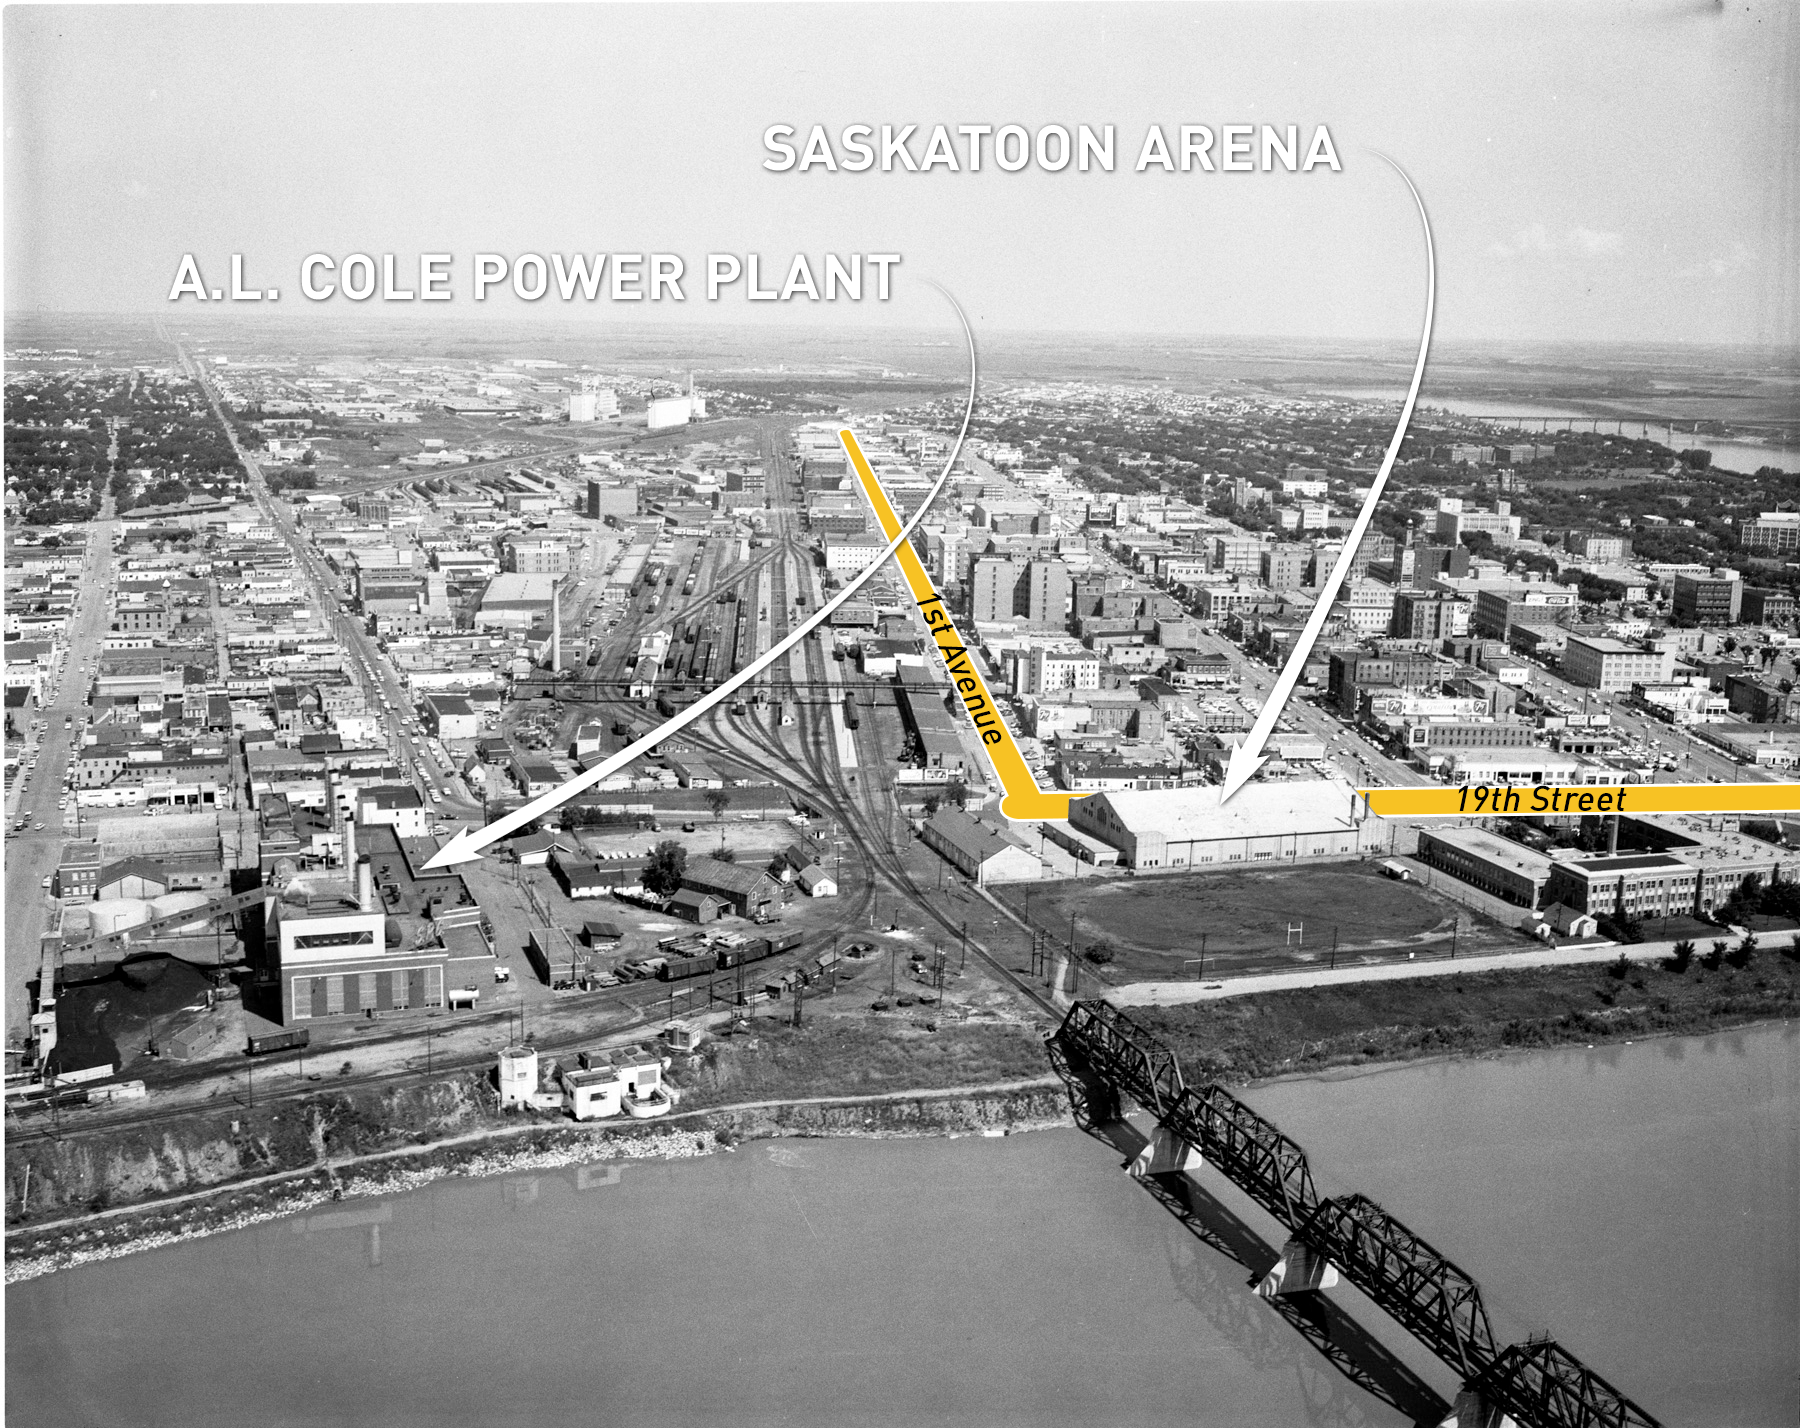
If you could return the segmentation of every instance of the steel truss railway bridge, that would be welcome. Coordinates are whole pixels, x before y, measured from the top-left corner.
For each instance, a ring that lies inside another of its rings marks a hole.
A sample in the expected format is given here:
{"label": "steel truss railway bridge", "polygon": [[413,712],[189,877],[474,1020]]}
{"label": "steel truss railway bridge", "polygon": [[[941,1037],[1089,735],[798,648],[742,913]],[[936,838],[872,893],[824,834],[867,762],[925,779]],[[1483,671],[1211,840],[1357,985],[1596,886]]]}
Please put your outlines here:
{"label": "steel truss railway bridge", "polygon": [[1341,1274],[1459,1375],[1463,1385],[1451,1423],[1463,1428],[1646,1428],[1660,1428],[1660,1422],[1553,1340],[1536,1339],[1503,1347],[1496,1342],[1476,1281],[1369,1197],[1358,1194],[1321,1199],[1314,1186],[1305,1150],[1266,1119],[1220,1085],[1188,1086],[1174,1052],[1121,1011],[1102,1001],[1077,1001],[1053,1038],[1064,1055],[1084,1069],[1114,1104],[1088,1106],[1096,1120],[1116,1120],[1126,1097],[1154,1117],[1158,1126],[1136,1167],[1150,1176],[1183,1170],[1197,1154],[1284,1225],[1289,1235],[1278,1262],[1256,1291],[1272,1299],[1330,1288]]}

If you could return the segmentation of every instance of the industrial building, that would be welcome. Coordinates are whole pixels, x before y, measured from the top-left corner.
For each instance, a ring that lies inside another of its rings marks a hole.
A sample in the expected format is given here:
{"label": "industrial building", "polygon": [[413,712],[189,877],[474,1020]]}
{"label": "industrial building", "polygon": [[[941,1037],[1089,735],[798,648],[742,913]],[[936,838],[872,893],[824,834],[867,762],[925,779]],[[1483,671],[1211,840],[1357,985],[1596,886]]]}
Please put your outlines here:
{"label": "industrial building", "polygon": [[556,577],[548,574],[503,573],[494,577],[483,594],[475,619],[476,627],[484,629],[499,628],[522,632],[547,623],[555,591]]}
{"label": "industrial building", "polygon": [[710,895],[725,901],[738,916],[749,918],[765,912],[770,905],[780,900],[781,888],[775,880],[756,868],[704,857],[689,860],[682,871],[682,891]]}
{"label": "industrial building", "polygon": [[315,1019],[442,1007],[445,1001],[446,948],[438,947],[410,951],[390,943],[388,920],[375,898],[369,858],[364,854],[357,863],[357,910],[319,913],[297,909],[276,898],[269,924],[270,973],[280,992],[279,1020],[284,1024]]}
{"label": "industrial building", "polygon": [[1043,876],[1040,860],[1011,832],[973,817],[960,809],[948,808],[939,810],[921,826],[921,841],[980,887],[992,882],[1034,880]]}

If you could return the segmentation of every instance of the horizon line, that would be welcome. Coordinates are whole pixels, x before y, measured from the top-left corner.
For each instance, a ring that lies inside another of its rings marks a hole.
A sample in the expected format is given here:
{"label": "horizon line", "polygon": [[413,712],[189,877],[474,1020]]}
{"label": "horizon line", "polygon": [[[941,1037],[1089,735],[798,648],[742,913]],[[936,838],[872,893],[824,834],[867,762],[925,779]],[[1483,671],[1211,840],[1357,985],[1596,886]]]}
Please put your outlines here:
{"label": "horizon line", "polygon": [[[482,315],[437,312],[415,315],[353,312],[331,313],[201,311],[190,308],[182,313],[180,322],[229,323],[240,320],[273,325],[317,324],[319,331],[375,328],[388,316],[398,317],[395,329],[416,337],[423,323],[474,327],[512,325],[557,328],[593,325],[586,318],[513,313]],[[1099,339],[1189,341],[1253,341],[1323,345],[1356,343],[1407,346],[1405,337],[1367,334],[1337,335],[1202,330],[1197,329],[989,327],[984,334],[991,338]],[[608,321],[600,335],[691,334],[697,331],[748,331],[789,336],[875,337],[904,333],[942,335],[939,328],[916,324],[841,324],[706,320],[694,325],[672,318],[664,320]],[[1555,348],[1595,347],[1658,348],[1686,351],[1713,349],[1790,354],[1800,361],[1800,341],[1788,344],[1770,341],[1629,337],[1487,336],[1444,337],[1439,347],[1521,345]],[[153,309],[57,309],[4,310],[0,318],[8,326],[19,322],[94,319],[169,323],[173,316]]]}

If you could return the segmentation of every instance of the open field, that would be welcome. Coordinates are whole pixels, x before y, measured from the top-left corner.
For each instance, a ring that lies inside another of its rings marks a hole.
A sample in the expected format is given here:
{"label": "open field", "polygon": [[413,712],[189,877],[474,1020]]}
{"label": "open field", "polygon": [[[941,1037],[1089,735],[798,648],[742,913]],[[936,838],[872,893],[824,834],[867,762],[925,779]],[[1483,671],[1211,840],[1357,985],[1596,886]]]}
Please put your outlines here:
{"label": "open field", "polygon": [[[1418,884],[1393,881],[1366,864],[1333,864],[1295,868],[1094,879],[1043,885],[1012,885],[997,891],[1007,904],[1045,932],[1055,948],[1068,946],[1072,914],[1077,949],[1105,942],[1115,955],[1105,970],[1107,980],[1126,981],[1181,977],[1185,960],[1199,957],[1204,939],[1208,968],[1222,971],[1277,961],[1303,967],[1330,955],[1335,939],[1340,959],[1374,951],[1447,949],[1458,908]],[[1518,939],[1464,909],[1460,936],[1470,949],[1487,944],[1514,946]]]}
{"label": "open field", "polygon": [[1130,1015],[1175,1050],[1191,1082],[1206,1078],[1239,1083],[1285,1074],[1433,1056],[1706,1033],[1756,1021],[1793,1016],[1800,1007],[1800,961],[1765,949],[1741,969],[1724,964],[1709,970],[1697,960],[1679,974],[1662,965],[1634,965],[1620,977],[1612,966],[1510,971],[1448,978],[1362,983],[1160,1008],[1133,1008]]}

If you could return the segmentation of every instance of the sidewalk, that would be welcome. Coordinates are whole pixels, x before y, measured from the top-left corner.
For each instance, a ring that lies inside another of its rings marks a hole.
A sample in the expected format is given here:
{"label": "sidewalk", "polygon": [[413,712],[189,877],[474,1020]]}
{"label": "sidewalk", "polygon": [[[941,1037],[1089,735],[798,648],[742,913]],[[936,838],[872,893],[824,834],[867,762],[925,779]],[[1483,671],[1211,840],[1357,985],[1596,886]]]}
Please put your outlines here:
{"label": "sidewalk", "polygon": [[[1273,992],[1375,981],[1393,981],[1534,968],[1611,964],[1622,954],[1633,962],[1655,962],[1671,955],[1675,944],[1669,941],[1622,945],[1608,942],[1579,944],[1555,948],[1523,948],[1515,953],[1489,954],[1428,961],[1410,961],[1249,976],[1215,981],[1150,982],[1128,984],[1106,993],[1102,999],[1115,1006],[1167,1006]],[[1696,939],[1695,956],[1704,955],[1713,939]],[[1735,946],[1739,939],[1727,933],[1722,939]]]}

